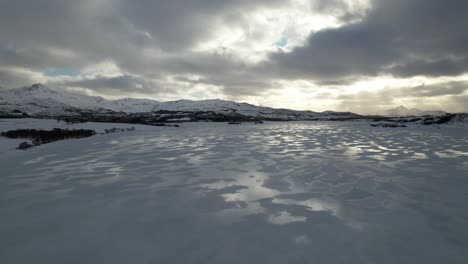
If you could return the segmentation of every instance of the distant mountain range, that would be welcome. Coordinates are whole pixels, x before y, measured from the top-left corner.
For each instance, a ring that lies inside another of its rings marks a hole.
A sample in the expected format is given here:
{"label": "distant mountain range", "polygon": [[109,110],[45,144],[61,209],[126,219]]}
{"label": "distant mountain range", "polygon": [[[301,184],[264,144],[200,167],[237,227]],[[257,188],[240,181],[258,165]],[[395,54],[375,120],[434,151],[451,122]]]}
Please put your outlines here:
{"label": "distant mountain range", "polygon": [[379,115],[393,117],[398,117],[419,116],[442,116],[447,114],[447,112],[439,110],[435,111],[425,111],[415,108],[409,109],[403,106],[399,106],[399,107],[380,112]]}
{"label": "distant mountain range", "polygon": [[116,100],[107,100],[101,97],[85,95],[47,87],[41,84],[35,84],[31,86],[13,89],[0,89],[0,117],[6,118],[11,117],[28,117],[61,119],[71,122],[84,122],[88,121],[103,122],[117,122],[159,125],[165,123],[197,121],[234,122],[289,121],[338,121],[364,119],[378,121],[385,120],[395,122],[420,122],[427,124],[462,120],[466,121],[467,114],[449,115],[442,111],[424,111],[417,109],[408,109],[402,106],[382,112],[379,116],[364,116],[349,112],[341,112],[327,111],[323,112],[303,111],[257,106],[251,104],[222,100],[202,100],[198,101],[182,100],[162,102],[146,99],[140,99],[128,98]]}
{"label": "distant mountain range", "polygon": [[183,100],[162,102],[146,99],[138,99],[128,98],[117,100],[107,100],[101,97],[91,96],[69,92],[59,89],[54,89],[37,83],[31,86],[6,90],[0,90],[0,113],[7,114],[26,115],[36,117],[78,117],[82,116],[119,117],[128,117],[132,118],[143,117],[161,121],[198,121],[202,120],[213,121],[235,120],[244,121],[260,119],[261,120],[328,120],[357,119],[363,116],[348,112],[338,112],[328,111],[324,112],[300,111],[257,106],[245,103],[221,100],[203,100],[199,101]]}

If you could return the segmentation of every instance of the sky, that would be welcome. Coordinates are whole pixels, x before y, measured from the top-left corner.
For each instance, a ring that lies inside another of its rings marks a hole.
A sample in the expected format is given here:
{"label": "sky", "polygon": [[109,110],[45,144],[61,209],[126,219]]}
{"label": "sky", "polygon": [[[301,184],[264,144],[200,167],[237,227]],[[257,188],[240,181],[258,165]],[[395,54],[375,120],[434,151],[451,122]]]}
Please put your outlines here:
{"label": "sky", "polygon": [[112,99],[127,97],[148,98],[163,101],[182,99],[198,100],[219,98],[275,107],[317,111],[334,110],[370,114],[401,105],[428,110],[444,110],[452,112],[468,112],[468,1],[462,0],[202,0],[0,0],[0,85],[2,89],[25,86],[37,83]]}

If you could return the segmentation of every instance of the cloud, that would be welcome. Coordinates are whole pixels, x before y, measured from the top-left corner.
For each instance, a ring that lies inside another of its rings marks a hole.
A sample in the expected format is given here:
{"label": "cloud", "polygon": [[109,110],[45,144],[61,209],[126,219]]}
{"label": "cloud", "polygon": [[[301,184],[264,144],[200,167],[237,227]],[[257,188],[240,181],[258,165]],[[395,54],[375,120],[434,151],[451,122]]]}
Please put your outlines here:
{"label": "cloud", "polygon": [[[288,94],[307,99],[317,92],[324,93],[328,90],[346,95],[353,91],[355,84],[369,78],[391,77],[404,80],[419,76],[432,79],[431,84],[449,76],[461,76],[468,73],[468,33],[462,29],[468,22],[464,11],[468,9],[468,2],[460,0],[326,0],[192,0],[78,0],[72,1],[50,0],[0,1],[0,85],[7,87],[21,86],[37,82],[66,87],[82,87],[104,95],[127,96],[134,94],[172,98],[176,96],[187,98],[210,96],[238,99],[248,98],[254,101],[272,100],[270,105],[294,108],[295,105],[281,105],[273,94],[281,90],[282,96]],[[428,97],[424,92],[417,94],[408,84],[405,93],[410,97],[415,96]],[[433,99],[444,95],[447,89],[432,88]],[[50,72],[74,72],[73,76],[55,76]],[[464,94],[456,94],[461,88],[450,88],[455,98]],[[395,95],[399,91],[389,89],[390,99]],[[302,81],[314,84],[296,87]],[[381,105],[387,104],[386,98],[381,98]],[[368,88],[384,89],[385,85]]]}
{"label": "cloud", "polygon": [[444,76],[453,76],[460,75],[466,72],[468,68],[468,56],[467,58],[459,59],[446,58],[444,59],[434,61],[422,60],[416,60],[405,62],[404,64],[395,66],[390,68],[390,72],[396,76],[401,77],[408,77],[420,75],[437,77]]}
{"label": "cloud", "polygon": [[115,97],[120,94],[137,95],[167,95],[176,92],[176,89],[171,89],[170,85],[166,82],[161,82],[157,80],[153,80],[146,78],[126,74],[117,76],[95,75],[83,75],[77,78],[69,77],[65,77],[58,79],[56,78],[46,81],[46,84],[55,87],[66,87],[74,89],[82,89],[90,91],[94,93],[105,95],[111,97]]}
{"label": "cloud", "polygon": [[278,68],[277,72],[285,72],[284,76],[292,79],[301,78],[322,79],[326,80],[346,78],[350,76],[374,76],[382,74],[393,74],[397,76],[409,77],[417,75],[430,76],[444,76],[459,75],[468,71],[468,35],[466,31],[460,30],[460,25],[468,25],[468,18],[463,10],[468,9],[468,2],[461,0],[440,1],[436,0],[397,0],[393,1],[375,0],[372,8],[362,21],[333,29],[325,29],[310,36],[305,46],[299,47],[288,53],[275,53],[271,55],[271,59]]}
{"label": "cloud", "polygon": [[421,98],[422,97],[434,97],[450,95],[460,95],[467,91],[468,91],[468,82],[450,82],[446,83],[429,85],[424,85],[417,87],[412,87],[408,89],[400,89],[398,94]]}
{"label": "cloud", "polygon": [[[383,89],[376,91],[363,91],[351,94],[343,94],[333,98],[339,102],[338,108],[346,111],[351,109],[363,113],[375,113],[399,105],[405,105],[409,107],[416,107],[431,110],[443,109],[447,111],[458,112],[466,111],[466,100],[464,105],[460,98],[466,98],[468,95],[468,81],[451,81],[427,85],[422,85],[410,87],[395,87]],[[379,102],[377,105],[375,102]]]}
{"label": "cloud", "polygon": [[308,79],[326,81],[347,78],[354,75],[375,75],[379,73],[380,67],[392,61],[393,58],[400,57],[399,51],[394,48],[393,38],[395,33],[389,30],[362,23],[343,27],[343,28],[324,30],[311,35],[306,46],[297,48],[289,53],[276,53],[271,55],[271,59],[276,67],[277,73],[292,79]]}
{"label": "cloud", "polygon": [[101,77],[99,76],[91,79],[73,80],[61,82],[63,86],[87,88],[94,90],[110,90],[115,92],[133,90],[146,90],[148,93],[148,84],[144,80],[133,77],[126,75],[121,76],[113,77]]}
{"label": "cloud", "polygon": [[15,87],[22,87],[25,83],[32,84],[38,82],[43,82],[45,78],[42,78],[42,75],[36,72],[30,71],[26,69],[10,67],[0,67],[0,89],[5,89]]}

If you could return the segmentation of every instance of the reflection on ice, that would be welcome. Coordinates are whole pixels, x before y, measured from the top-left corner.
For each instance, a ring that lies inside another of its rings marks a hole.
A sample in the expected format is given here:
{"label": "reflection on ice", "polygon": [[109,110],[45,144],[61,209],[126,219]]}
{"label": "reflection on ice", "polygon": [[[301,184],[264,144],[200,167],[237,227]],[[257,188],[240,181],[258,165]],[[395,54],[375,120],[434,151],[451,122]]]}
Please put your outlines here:
{"label": "reflection on ice", "polygon": [[414,153],[413,158],[416,159],[422,160],[427,159],[428,159],[428,156],[424,153]]}
{"label": "reflection on ice", "polygon": [[308,219],[306,217],[302,216],[294,216],[289,213],[290,212],[284,211],[282,211],[276,214],[273,214],[268,217],[268,221],[272,223],[272,224],[281,225],[288,224],[296,222],[304,222]]}
{"label": "reflection on ice", "polygon": [[271,189],[264,186],[264,183],[267,178],[268,177],[264,174],[259,173],[255,175],[243,175],[239,176],[234,184],[236,186],[242,186],[246,188],[240,189],[233,193],[227,193],[222,195],[222,196],[226,202],[235,202],[239,201],[246,202],[251,202],[266,198],[270,198],[280,193],[277,190]]}
{"label": "reflection on ice", "polygon": [[315,199],[311,199],[303,201],[299,201],[290,199],[275,199],[274,198],[273,203],[291,205],[300,205],[305,207],[309,210],[314,211],[320,211],[329,212],[333,215],[338,216],[340,210],[339,206],[336,202],[322,201],[324,200]]}
{"label": "reflection on ice", "polygon": [[226,224],[231,224],[236,222],[245,221],[245,218],[254,215],[259,215],[265,213],[265,209],[257,202],[254,202],[246,204],[237,203],[233,203],[236,207],[225,209],[219,210],[213,214],[213,217],[220,222]]}
{"label": "reflection on ice", "polygon": [[446,149],[446,150],[435,152],[435,156],[436,155],[440,158],[453,158],[464,157],[468,157],[468,151],[463,151],[451,149]]}

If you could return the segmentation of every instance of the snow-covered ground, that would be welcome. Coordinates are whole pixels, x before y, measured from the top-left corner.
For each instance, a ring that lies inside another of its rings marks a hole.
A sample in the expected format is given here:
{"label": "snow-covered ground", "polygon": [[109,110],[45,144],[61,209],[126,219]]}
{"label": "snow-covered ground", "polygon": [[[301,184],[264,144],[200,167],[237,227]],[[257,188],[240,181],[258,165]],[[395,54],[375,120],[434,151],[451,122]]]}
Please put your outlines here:
{"label": "snow-covered ground", "polygon": [[[363,122],[308,122],[268,123],[261,125],[248,124],[232,125],[213,123],[185,123],[179,128],[136,126],[136,131],[94,136],[89,138],[54,142],[24,151],[15,150],[18,141],[0,138],[0,263],[390,263],[468,263],[468,136],[466,129],[443,127],[374,128]],[[59,127],[104,129],[114,127],[132,127],[125,124],[79,124],[70,126],[51,120],[18,119],[14,120],[0,120],[0,131],[19,128],[48,128]]]}

